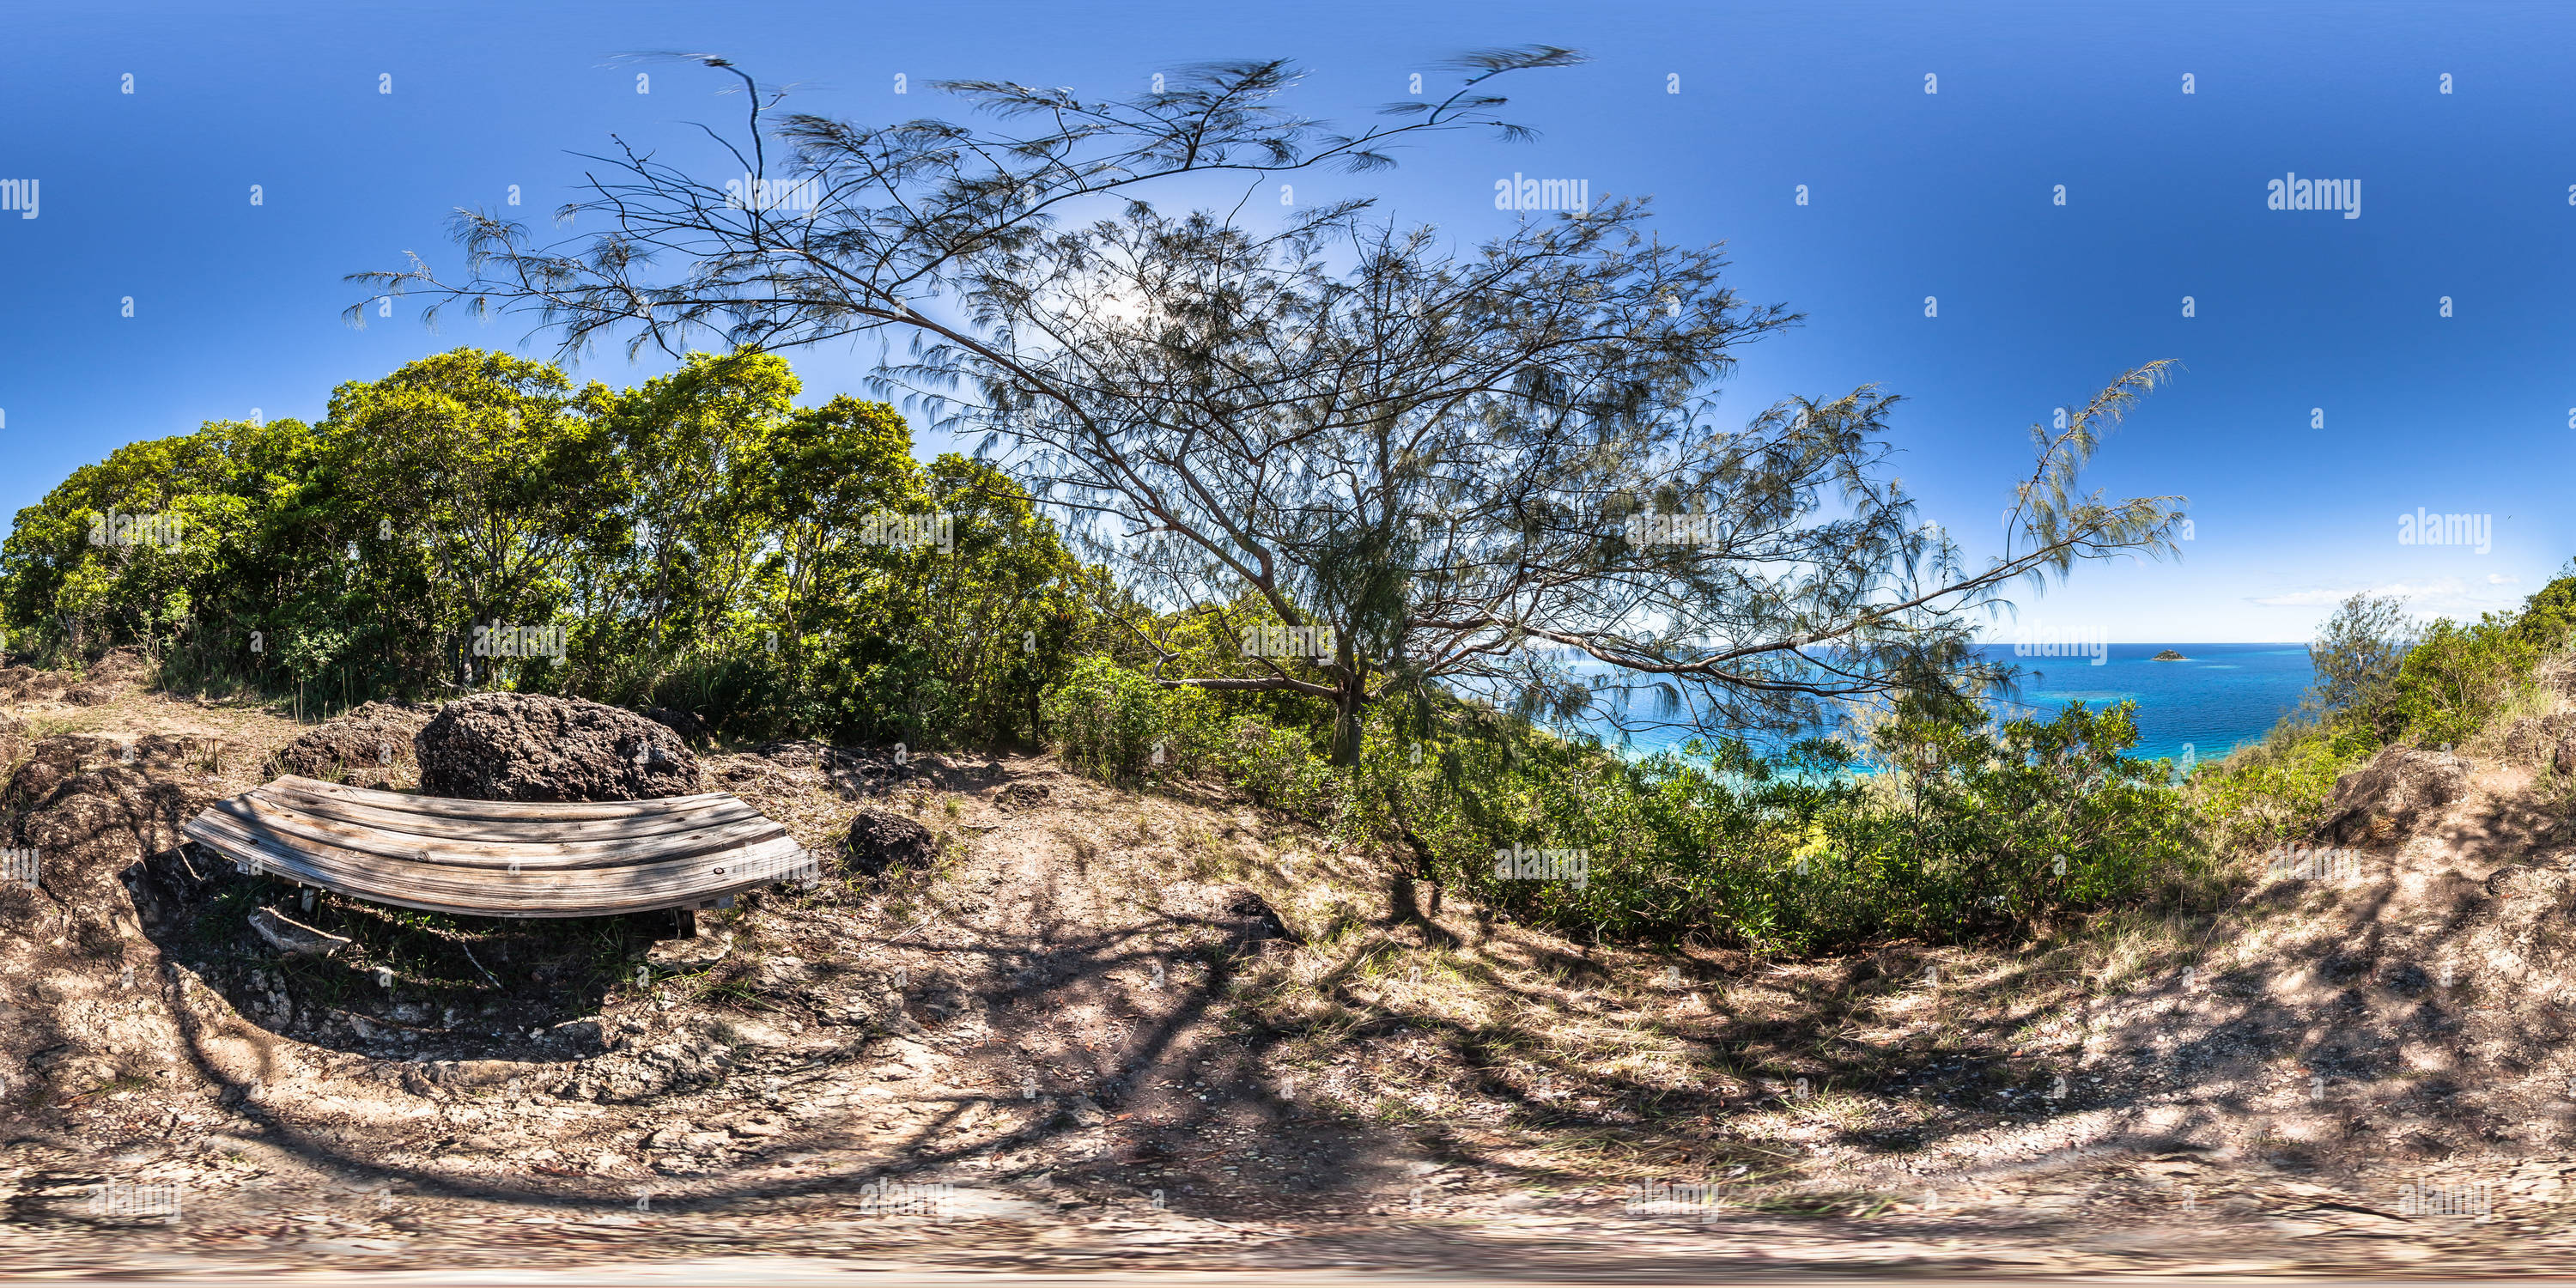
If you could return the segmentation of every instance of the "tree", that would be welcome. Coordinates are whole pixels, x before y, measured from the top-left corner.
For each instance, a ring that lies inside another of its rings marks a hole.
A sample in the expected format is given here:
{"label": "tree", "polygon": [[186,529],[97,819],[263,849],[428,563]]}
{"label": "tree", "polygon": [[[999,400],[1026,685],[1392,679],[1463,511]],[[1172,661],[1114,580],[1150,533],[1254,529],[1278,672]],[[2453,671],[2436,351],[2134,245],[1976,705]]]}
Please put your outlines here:
{"label": "tree", "polygon": [[[1783,307],[1747,305],[1721,284],[1718,249],[1675,249],[1649,237],[1641,201],[1528,224],[1470,253],[1445,252],[1433,232],[1368,222],[1364,200],[1297,214],[1266,235],[1207,212],[1165,217],[1135,190],[1147,181],[1201,171],[1275,173],[1333,161],[1374,169],[1392,136],[1498,122],[1476,85],[1499,72],[1575,62],[1569,51],[1537,47],[1471,56],[1468,85],[1403,126],[1346,137],[1267,104],[1295,79],[1279,62],[1200,67],[1171,91],[1113,105],[985,81],[942,86],[1037,132],[1006,136],[928,120],[877,130],[805,116],[785,117],[786,175],[818,204],[792,220],[629,149],[575,212],[610,227],[571,244],[537,248],[517,225],[460,215],[471,279],[449,286],[426,268],[358,276],[376,290],[527,311],[571,348],[623,327],[632,349],[712,326],[743,346],[797,346],[898,327],[914,339],[910,357],[880,370],[947,428],[983,432],[1118,570],[1149,614],[1216,613],[1254,655],[1227,674],[1155,675],[1164,685],[1306,694],[1334,708],[1337,760],[1352,763],[1369,706],[1439,684],[1510,698],[1531,714],[1571,715],[1642,684],[1699,726],[1802,725],[1836,701],[1968,691],[2003,677],[1971,657],[1972,618],[2018,579],[2065,574],[2078,560],[2171,551],[2175,497],[2108,501],[2076,486],[2101,434],[2167,370],[2157,362],[2122,375],[2059,430],[2035,430],[2035,466],[2013,489],[2003,551],[1974,566],[1945,532],[1921,521],[1889,470],[1888,395],[1866,386],[1838,399],[1784,403],[1729,431],[1709,418],[1736,347],[1796,321]],[[1127,198],[1120,214],[1059,230],[1056,212],[1104,195]],[[758,99],[744,141],[726,145],[733,163],[767,173]]]}
{"label": "tree", "polygon": [[[1713,397],[1739,346],[1797,320],[1780,306],[1750,306],[1722,285],[1719,249],[1678,250],[1649,237],[1642,203],[1621,203],[1578,217],[1529,223],[1465,256],[1443,253],[1428,230],[1396,230],[1345,212],[1259,239],[1205,215],[1169,220],[1148,211],[1032,243],[1018,255],[1013,290],[980,297],[1013,361],[977,369],[986,396],[962,418],[1028,446],[1051,499],[1123,537],[1092,543],[1149,605],[1214,613],[1244,639],[1251,672],[1159,677],[1211,690],[1294,690],[1331,703],[1346,764],[1369,705],[1435,683],[1514,699],[1525,714],[1622,719],[1629,686],[1652,685],[1696,728],[1796,727],[1817,722],[1826,704],[2000,681],[1971,657],[1973,618],[2016,579],[2065,573],[2076,560],[2170,549],[2171,497],[2108,502],[2075,486],[2100,434],[2166,372],[2161,362],[2124,374],[2058,430],[2035,430],[2035,468],[2016,488],[2004,550],[1974,568],[1887,474],[1889,396],[1865,387],[1835,400],[1784,402],[1733,431],[1713,424]],[[1284,651],[1260,646],[1272,623],[1303,629]]]}
{"label": "tree", "polygon": [[2319,630],[2308,651],[2317,677],[2311,693],[2316,704],[2329,711],[2346,713],[2362,725],[2378,733],[2386,720],[2388,700],[2406,655],[2417,641],[2417,632],[2401,597],[2355,593],[2344,600]]}
{"label": "tree", "polygon": [[303,531],[293,546],[324,556],[313,562],[344,585],[340,621],[381,632],[388,654],[436,653],[438,672],[454,685],[490,676],[467,652],[472,625],[545,623],[567,594],[561,571],[615,509],[620,490],[610,471],[610,446],[559,368],[469,347],[416,360],[379,381],[346,383],[333,392],[324,446],[337,468],[309,470],[294,501]]}

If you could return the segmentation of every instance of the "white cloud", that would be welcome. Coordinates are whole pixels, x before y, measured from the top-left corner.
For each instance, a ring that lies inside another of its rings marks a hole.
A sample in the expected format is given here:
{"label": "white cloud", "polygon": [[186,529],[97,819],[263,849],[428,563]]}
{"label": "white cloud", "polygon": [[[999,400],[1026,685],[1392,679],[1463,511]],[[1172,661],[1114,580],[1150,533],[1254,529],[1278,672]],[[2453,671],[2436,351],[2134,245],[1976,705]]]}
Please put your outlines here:
{"label": "white cloud", "polygon": [[2519,583],[2519,578],[2511,575],[2491,573],[2484,578],[2487,585],[2513,585]]}

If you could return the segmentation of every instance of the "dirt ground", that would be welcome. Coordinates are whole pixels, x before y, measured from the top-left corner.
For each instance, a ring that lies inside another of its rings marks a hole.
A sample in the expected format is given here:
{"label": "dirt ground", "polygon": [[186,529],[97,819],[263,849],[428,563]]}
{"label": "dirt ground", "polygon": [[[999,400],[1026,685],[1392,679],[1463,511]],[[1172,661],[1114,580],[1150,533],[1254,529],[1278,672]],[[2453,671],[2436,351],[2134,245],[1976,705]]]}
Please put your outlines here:
{"label": "dirt ground", "polygon": [[[425,920],[231,874],[177,843],[167,817],[265,781],[268,754],[310,730],[263,708],[197,701],[110,674],[1,686],[0,749],[13,771],[11,845],[89,827],[0,937],[0,1274],[170,1278],[529,1270],[764,1280],[812,1274],[1385,1273],[1522,1282],[1944,1274],[2503,1274],[2576,1265],[2569,920],[2576,870],[2556,780],[2496,747],[2472,756],[2469,792],[2402,832],[2328,856],[2288,856],[2223,917],[1981,951],[1904,946],[1814,963],[1627,952],[1569,943],[1433,897],[1427,925],[1389,920],[1388,872],[1212,785],[1140,796],[1063,774],[1044,756],[888,756],[795,742],[705,754],[706,786],[739,794],[826,856],[862,807],[920,821],[943,846],[931,868],[758,894],[681,940],[665,918],[506,924]],[[355,937],[346,961],[281,960],[242,925],[263,904]]]}

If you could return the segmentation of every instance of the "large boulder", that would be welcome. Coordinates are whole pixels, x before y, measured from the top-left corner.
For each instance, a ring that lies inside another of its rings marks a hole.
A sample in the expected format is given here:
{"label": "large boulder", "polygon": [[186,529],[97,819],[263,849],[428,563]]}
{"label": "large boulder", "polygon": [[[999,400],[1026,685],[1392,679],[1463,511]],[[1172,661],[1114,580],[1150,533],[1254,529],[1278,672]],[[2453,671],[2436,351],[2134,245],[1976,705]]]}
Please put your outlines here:
{"label": "large boulder", "polygon": [[2470,763],[2455,754],[2392,745],[2368,764],[2339,778],[2331,796],[2331,814],[2321,830],[2334,843],[2385,842],[2404,835],[2429,816],[2468,793]]}
{"label": "large boulder", "polygon": [[393,769],[416,764],[415,739],[434,717],[437,709],[426,705],[369,701],[338,719],[315,727],[271,755],[268,768],[271,775],[288,774],[329,781],[359,780],[373,786],[389,776]]}
{"label": "large boulder", "polygon": [[520,802],[640,800],[690,794],[701,790],[700,766],[677,732],[626,710],[584,700],[491,691],[448,703],[414,739],[422,792],[432,796]]}

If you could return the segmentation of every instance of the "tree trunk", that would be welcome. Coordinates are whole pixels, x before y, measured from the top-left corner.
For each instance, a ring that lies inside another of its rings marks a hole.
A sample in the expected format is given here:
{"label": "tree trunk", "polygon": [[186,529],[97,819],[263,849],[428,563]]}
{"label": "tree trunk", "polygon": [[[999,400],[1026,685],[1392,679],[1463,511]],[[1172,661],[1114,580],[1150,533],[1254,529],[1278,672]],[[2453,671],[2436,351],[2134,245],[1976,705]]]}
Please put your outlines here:
{"label": "tree trunk", "polygon": [[1336,715],[1331,764],[1341,767],[1358,766],[1361,756],[1361,720],[1363,691],[1360,681],[1355,678],[1345,682],[1335,700]]}

